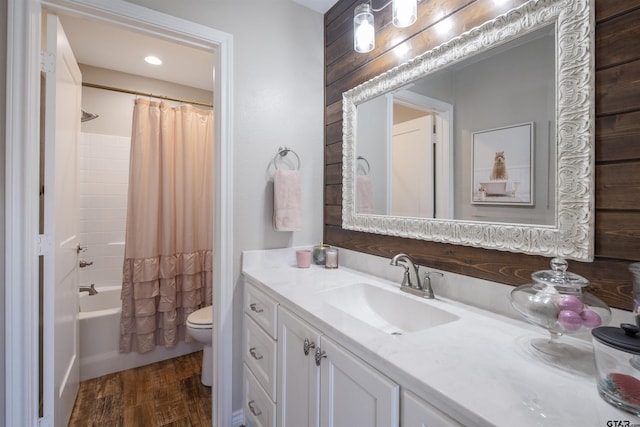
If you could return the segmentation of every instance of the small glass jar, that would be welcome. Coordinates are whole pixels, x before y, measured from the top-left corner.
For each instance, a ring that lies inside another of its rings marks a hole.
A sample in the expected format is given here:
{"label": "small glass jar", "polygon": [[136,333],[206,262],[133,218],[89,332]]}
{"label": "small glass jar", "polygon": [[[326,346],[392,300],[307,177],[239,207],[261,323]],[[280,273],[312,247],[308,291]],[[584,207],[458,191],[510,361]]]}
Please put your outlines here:
{"label": "small glass jar", "polygon": [[313,263],[316,265],[325,265],[326,254],[326,250],[330,248],[330,246],[323,243],[320,244],[313,247]]}
{"label": "small glass jar", "polygon": [[325,268],[330,269],[337,269],[338,267],[338,250],[335,248],[331,248],[326,250],[326,257]]}
{"label": "small glass jar", "polygon": [[640,341],[639,328],[633,324],[623,324],[619,327],[600,327],[592,330],[597,380],[597,388],[600,395],[603,399],[614,406],[640,416]]}

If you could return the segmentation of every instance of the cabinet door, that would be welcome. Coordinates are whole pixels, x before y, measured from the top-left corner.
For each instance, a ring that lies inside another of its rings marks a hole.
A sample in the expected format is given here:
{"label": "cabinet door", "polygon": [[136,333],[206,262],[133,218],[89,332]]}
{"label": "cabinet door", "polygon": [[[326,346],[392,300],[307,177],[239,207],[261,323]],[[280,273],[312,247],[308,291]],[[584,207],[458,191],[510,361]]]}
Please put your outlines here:
{"label": "cabinet door", "polygon": [[[302,426],[317,427],[319,423],[319,398],[320,368],[315,364],[314,353],[320,339],[320,332],[284,308],[280,307],[278,311],[278,363],[279,375],[277,399],[278,412],[277,423],[278,427],[298,427]],[[305,339],[308,343],[308,353],[305,355]]]}
{"label": "cabinet door", "polygon": [[387,427],[399,425],[399,386],[395,383],[337,344],[323,336],[321,342],[321,354],[325,356],[321,361],[321,426],[342,427],[353,426]]}
{"label": "cabinet door", "polygon": [[461,427],[461,424],[450,418],[432,405],[407,390],[403,390],[402,397],[402,425],[408,427]]}

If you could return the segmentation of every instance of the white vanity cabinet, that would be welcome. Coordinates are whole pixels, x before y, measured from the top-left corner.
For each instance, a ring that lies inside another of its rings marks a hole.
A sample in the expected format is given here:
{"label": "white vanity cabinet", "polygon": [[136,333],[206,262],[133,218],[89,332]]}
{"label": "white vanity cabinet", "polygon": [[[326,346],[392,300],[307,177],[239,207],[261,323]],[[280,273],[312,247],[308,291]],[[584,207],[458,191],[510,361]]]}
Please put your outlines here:
{"label": "white vanity cabinet", "polygon": [[320,426],[361,426],[382,427],[397,426],[399,417],[399,386],[363,361],[286,309],[280,306],[278,310],[278,370],[278,410],[277,425],[281,427]]}
{"label": "white vanity cabinet", "polygon": [[401,425],[408,427],[462,427],[462,425],[446,415],[436,408],[413,393],[407,390],[402,390],[401,418]]}
{"label": "white vanity cabinet", "polygon": [[244,365],[243,374],[243,402],[246,413],[253,427],[276,427],[277,344],[277,302],[247,283],[245,287],[244,301],[243,356]]}

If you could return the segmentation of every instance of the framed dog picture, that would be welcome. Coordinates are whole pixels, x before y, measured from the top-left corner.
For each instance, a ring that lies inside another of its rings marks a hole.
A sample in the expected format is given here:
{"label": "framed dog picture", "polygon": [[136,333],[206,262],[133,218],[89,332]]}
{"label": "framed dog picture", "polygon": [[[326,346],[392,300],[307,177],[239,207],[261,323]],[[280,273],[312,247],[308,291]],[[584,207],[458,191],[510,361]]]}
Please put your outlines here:
{"label": "framed dog picture", "polygon": [[493,129],[480,131],[472,133],[472,203],[480,205],[524,205],[533,206],[533,183],[534,123],[530,122]]}

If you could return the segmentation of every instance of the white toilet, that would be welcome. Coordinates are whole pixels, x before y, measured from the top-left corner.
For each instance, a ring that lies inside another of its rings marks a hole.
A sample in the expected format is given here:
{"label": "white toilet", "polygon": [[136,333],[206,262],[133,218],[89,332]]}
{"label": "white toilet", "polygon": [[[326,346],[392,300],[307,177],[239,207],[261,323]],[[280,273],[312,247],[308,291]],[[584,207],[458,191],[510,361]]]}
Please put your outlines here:
{"label": "white toilet", "polygon": [[188,333],[195,340],[204,344],[202,366],[201,381],[204,386],[212,386],[213,375],[212,340],[212,333],[213,311],[212,306],[208,306],[195,311],[188,316],[186,324]]}

